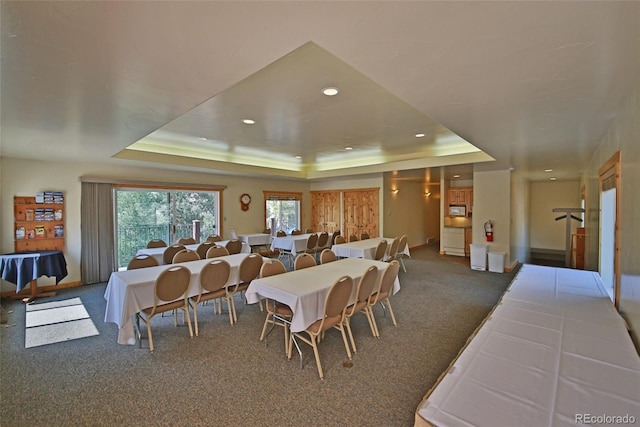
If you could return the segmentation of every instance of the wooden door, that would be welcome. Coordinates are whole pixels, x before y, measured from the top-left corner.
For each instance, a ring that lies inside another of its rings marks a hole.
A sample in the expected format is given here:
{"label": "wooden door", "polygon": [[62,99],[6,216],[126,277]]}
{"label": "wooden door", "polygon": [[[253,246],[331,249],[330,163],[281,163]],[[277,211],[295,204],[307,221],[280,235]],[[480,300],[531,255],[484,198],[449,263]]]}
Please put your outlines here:
{"label": "wooden door", "polygon": [[354,234],[358,236],[363,232],[369,233],[370,237],[379,237],[379,225],[378,221],[379,209],[379,189],[363,189],[361,190],[352,190],[343,192],[343,207],[344,211],[343,220],[343,234],[347,236]]}
{"label": "wooden door", "polygon": [[331,233],[339,229],[340,219],[340,191],[311,191],[312,209],[311,227],[315,231],[324,231]]}

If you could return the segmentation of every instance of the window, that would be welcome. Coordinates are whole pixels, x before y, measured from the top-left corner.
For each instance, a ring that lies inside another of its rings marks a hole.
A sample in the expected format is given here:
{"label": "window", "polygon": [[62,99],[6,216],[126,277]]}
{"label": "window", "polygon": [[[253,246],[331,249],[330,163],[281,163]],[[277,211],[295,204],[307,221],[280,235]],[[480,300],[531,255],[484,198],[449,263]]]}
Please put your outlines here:
{"label": "window", "polygon": [[289,234],[294,229],[300,229],[300,208],[302,193],[292,193],[272,192],[264,191],[265,201],[265,212],[266,216],[265,221],[267,227],[273,230],[283,230]]}
{"label": "window", "polygon": [[115,190],[116,234],[117,262],[118,268],[125,267],[131,258],[135,256],[138,249],[145,247],[150,239],[162,239],[169,245],[184,237],[192,237],[194,220],[200,220],[200,241],[204,241],[210,234],[221,234],[219,227],[219,209],[220,191],[205,191],[198,189],[159,189],[122,187]]}

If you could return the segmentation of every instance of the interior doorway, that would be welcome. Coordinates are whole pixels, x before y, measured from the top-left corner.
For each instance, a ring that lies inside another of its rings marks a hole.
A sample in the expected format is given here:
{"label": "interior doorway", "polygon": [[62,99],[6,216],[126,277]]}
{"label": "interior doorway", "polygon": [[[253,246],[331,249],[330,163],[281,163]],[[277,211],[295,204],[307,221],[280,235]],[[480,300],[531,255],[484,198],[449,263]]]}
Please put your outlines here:
{"label": "interior doorway", "polygon": [[619,289],[619,247],[620,237],[619,233],[620,215],[620,152],[616,152],[601,168],[599,172],[600,206],[599,231],[599,272],[605,287],[616,307],[618,307]]}

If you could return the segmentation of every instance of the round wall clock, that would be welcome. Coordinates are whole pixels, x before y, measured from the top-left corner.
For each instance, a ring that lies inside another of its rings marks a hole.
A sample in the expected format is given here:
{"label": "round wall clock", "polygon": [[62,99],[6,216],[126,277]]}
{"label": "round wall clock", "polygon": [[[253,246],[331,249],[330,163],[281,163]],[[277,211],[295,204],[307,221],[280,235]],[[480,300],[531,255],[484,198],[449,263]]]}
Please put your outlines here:
{"label": "round wall clock", "polygon": [[251,197],[249,194],[245,193],[240,196],[241,209],[244,211],[248,210],[249,209],[249,205],[251,202]]}

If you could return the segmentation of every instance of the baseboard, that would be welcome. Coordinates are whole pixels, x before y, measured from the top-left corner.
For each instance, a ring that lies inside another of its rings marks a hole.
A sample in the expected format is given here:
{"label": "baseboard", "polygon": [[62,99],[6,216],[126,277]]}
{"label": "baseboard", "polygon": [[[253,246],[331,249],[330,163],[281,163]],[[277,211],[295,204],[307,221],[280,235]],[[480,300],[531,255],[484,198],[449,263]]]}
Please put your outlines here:
{"label": "baseboard", "polygon": [[[54,292],[58,290],[63,289],[77,287],[81,285],[80,281],[76,281],[72,282],[59,283],[58,285],[54,285],[38,287],[38,291],[43,292]],[[14,291],[5,291],[0,294],[0,297],[4,298],[15,297],[24,295],[26,297],[30,296],[30,286],[26,286],[19,294]]]}
{"label": "baseboard", "polygon": [[515,259],[509,267],[508,265],[505,269],[505,272],[512,272],[519,263],[518,259]]}

